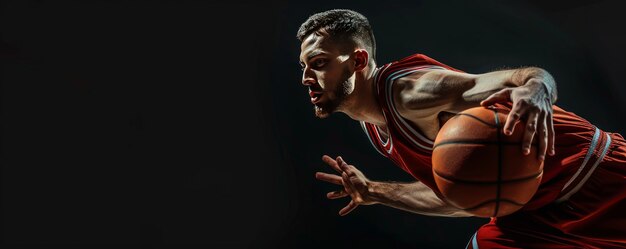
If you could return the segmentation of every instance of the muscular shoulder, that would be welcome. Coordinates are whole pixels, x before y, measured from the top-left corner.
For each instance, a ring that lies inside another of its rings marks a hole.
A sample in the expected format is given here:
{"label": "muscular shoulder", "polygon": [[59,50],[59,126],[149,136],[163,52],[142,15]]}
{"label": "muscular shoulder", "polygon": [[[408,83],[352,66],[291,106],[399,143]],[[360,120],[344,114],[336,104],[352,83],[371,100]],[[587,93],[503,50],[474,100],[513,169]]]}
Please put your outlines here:
{"label": "muscular shoulder", "polygon": [[411,109],[411,103],[418,98],[415,97],[415,95],[421,92],[420,87],[424,87],[424,80],[423,76],[428,72],[423,72],[419,71],[421,72],[416,72],[397,79],[392,82],[392,94],[396,108],[400,111],[401,110],[406,110]]}
{"label": "muscular shoulder", "polygon": [[404,116],[418,117],[431,115],[430,109],[434,107],[439,106],[445,95],[446,89],[449,85],[445,84],[440,84],[448,76],[448,71],[442,70],[423,70],[425,71],[416,72],[395,80],[392,84],[392,95],[394,103],[398,112]]}

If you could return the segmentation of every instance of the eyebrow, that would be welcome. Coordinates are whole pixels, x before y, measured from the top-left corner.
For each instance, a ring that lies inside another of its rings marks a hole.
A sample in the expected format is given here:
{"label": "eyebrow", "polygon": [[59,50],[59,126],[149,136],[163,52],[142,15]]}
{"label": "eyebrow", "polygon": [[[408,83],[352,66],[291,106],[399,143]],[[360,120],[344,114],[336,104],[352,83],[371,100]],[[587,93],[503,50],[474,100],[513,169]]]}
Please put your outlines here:
{"label": "eyebrow", "polygon": [[[321,54],[325,54],[325,52],[321,50],[316,50],[312,52],[308,55],[307,54],[307,59],[306,59],[307,61],[314,57],[319,55]],[[300,60],[300,64],[301,66],[305,63],[301,61]]]}

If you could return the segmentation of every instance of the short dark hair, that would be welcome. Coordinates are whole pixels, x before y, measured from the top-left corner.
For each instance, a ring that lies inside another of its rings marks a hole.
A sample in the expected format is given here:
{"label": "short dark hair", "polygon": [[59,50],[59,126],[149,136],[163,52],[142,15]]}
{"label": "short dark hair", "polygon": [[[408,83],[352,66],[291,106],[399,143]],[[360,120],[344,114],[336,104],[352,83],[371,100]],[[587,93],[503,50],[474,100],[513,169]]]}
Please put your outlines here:
{"label": "short dark hair", "polygon": [[[355,11],[346,9],[333,9],[311,15],[300,27],[296,36],[301,43],[308,35],[322,31],[327,33],[333,41],[343,44],[350,45],[352,49],[358,43],[364,46],[370,54],[370,58],[374,61],[376,45],[372,29],[367,18],[363,15]],[[347,52],[348,47],[342,46],[342,52]]]}

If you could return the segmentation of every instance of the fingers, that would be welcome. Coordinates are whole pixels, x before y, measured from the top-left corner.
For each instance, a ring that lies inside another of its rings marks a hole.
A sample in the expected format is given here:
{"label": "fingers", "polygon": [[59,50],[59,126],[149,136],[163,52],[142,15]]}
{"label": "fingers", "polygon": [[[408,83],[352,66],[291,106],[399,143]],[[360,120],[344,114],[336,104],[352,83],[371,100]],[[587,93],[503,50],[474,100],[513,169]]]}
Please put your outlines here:
{"label": "fingers", "polygon": [[351,171],[349,169],[349,165],[345,162],[341,156],[338,156],[335,161],[339,168],[339,173],[347,172],[350,173]]}
{"label": "fingers", "polygon": [[355,187],[351,180],[350,181],[350,177],[347,172],[343,172],[341,175],[341,178],[343,182],[344,190],[349,194],[351,194],[355,192]]}
{"label": "fingers", "polygon": [[[349,165],[339,156],[335,159],[333,159],[326,155],[324,155],[323,160],[337,171],[341,173],[341,176],[335,175],[319,172],[316,173],[316,178],[325,181],[333,183],[338,185],[342,185],[345,189],[334,191],[327,193],[327,198],[332,199],[336,199],[345,197],[350,196],[353,191],[354,186],[351,183],[349,174],[352,175],[355,173],[349,169]],[[351,200],[350,203],[339,211],[339,215],[344,216],[353,211],[358,205],[354,200]]]}
{"label": "fingers", "polygon": [[337,162],[341,170],[344,171],[348,170],[348,166],[346,162],[345,162],[341,156],[338,156],[337,158]]}
{"label": "fingers", "polygon": [[548,134],[547,127],[546,116],[545,112],[542,112],[539,116],[538,120],[539,124],[537,128],[538,134],[539,132],[537,139],[539,139],[539,149],[537,153],[538,155],[538,159],[544,161],[547,150],[548,144]]}
{"label": "fingers", "polygon": [[341,177],[337,175],[329,174],[321,172],[316,172],[317,173],[315,175],[316,179],[339,185],[343,185],[342,181],[342,177]]}
{"label": "fingers", "polygon": [[345,197],[350,195],[344,190],[338,190],[336,191],[328,192],[327,194],[327,198],[332,199],[336,199]]}
{"label": "fingers", "polygon": [[350,202],[347,206],[343,208],[339,211],[339,215],[344,216],[346,215],[355,209],[358,205],[354,201],[350,201]]}
{"label": "fingers", "polygon": [[353,166],[349,165],[340,157],[337,158],[337,159],[343,173],[342,176],[345,175],[346,175],[346,177],[355,175],[355,174],[354,170],[351,170],[351,167],[354,168]]}
{"label": "fingers", "polygon": [[338,164],[334,159],[327,155],[324,155],[322,158],[323,161],[329,165],[336,171],[339,173],[343,172],[342,171]]}
{"label": "fingers", "polygon": [[519,121],[521,117],[521,113],[525,112],[526,107],[522,107],[522,106],[518,101],[518,103],[514,105],[512,109],[509,113],[507,117],[507,119],[504,125],[503,130],[505,135],[510,135],[513,133],[515,124]]}
{"label": "fingers", "polygon": [[486,107],[494,104],[497,103],[510,101],[511,88],[505,88],[491,95],[480,103],[480,105]]}
{"label": "fingers", "polygon": [[341,178],[345,184],[349,186],[346,186],[346,191],[347,190],[349,189],[347,187],[352,187],[351,183],[353,183],[350,180],[347,172],[344,172],[341,174]]}
{"label": "fingers", "polygon": [[522,148],[524,155],[528,155],[530,152],[530,148],[532,144],[532,141],[536,132],[539,113],[538,115],[536,112],[531,112],[530,114],[529,112],[528,120],[526,124],[526,129],[523,137],[522,144]]}

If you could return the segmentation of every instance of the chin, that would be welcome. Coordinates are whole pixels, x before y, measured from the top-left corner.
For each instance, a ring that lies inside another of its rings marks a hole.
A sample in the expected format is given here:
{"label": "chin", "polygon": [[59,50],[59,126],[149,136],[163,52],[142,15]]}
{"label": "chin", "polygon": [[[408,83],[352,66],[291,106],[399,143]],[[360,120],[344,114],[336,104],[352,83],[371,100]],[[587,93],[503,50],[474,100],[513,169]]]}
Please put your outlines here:
{"label": "chin", "polygon": [[330,112],[325,111],[323,108],[316,106],[313,108],[315,109],[315,113],[316,117],[323,119],[328,117],[330,116]]}

